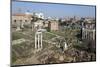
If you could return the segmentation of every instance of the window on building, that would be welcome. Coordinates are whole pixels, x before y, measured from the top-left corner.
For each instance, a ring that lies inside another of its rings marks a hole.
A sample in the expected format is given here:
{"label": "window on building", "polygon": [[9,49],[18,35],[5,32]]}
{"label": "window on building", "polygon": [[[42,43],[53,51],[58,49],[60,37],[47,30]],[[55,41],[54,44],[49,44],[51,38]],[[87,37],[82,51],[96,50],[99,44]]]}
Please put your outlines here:
{"label": "window on building", "polygon": [[27,20],[24,21],[27,22]]}
{"label": "window on building", "polygon": [[13,21],[16,22],[16,20]]}

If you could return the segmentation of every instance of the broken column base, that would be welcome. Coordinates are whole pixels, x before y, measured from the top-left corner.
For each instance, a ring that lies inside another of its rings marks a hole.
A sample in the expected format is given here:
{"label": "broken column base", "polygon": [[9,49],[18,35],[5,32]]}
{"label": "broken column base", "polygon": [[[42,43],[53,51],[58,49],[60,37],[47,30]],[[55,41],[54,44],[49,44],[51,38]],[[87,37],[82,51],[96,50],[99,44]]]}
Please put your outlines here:
{"label": "broken column base", "polygon": [[42,48],[37,48],[39,49],[35,49],[34,52],[35,53],[36,53],[42,50]]}
{"label": "broken column base", "polygon": [[22,30],[20,28],[20,27],[17,27],[16,31]]}

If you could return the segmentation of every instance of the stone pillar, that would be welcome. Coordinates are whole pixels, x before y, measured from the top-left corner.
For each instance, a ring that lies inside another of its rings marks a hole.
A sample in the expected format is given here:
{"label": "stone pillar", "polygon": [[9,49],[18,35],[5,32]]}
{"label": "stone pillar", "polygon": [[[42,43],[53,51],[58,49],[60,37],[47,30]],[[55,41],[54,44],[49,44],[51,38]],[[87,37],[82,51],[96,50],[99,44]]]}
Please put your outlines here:
{"label": "stone pillar", "polygon": [[42,48],[42,31],[41,33],[41,50]]}
{"label": "stone pillar", "polygon": [[85,37],[85,31],[84,29],[82,34],[83,40]]}
{"label": "stone pillar", "polygon": [[93,41],[95,38],[95,30],[93,30]]}
{"label": "stone pillar", "polygon": [[68,47],[66,42],[64,42],[64,49],[66,50]]}
{"label": "stone pillar", "polygon": [[40,42],[39,44],[40,41],[40,37],[39,39],[40,35],[38,33],[38,50],[40,47]]}
{"label": "stone pillar", "polygon": [[35,49],[37,49],[37,34],[35,34]]}
{"label": "stone pillar", "polygon": [[17,25],[16,31],[22,30],[20,28],[20,20],[19,22],[18,20]]}
{"label": "stone pillar", "polygon": [[43,45],[42,47],[42,32],[36,32],[35,35],[35,49],[38,50],[42,49]]}
{"label": "stone pillar", "polygon": [[85,34],[84,33],[85,31],[83,27],[82,30],[82,39],[84,39],[85,35],[84,37]]}

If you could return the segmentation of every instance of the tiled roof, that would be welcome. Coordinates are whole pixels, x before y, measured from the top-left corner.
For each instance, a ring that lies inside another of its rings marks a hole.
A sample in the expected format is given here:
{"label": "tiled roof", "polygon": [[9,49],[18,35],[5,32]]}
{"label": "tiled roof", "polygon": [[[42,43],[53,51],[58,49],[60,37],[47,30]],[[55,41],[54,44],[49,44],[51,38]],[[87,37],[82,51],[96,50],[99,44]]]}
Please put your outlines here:
{"label": "tiled roof", "polygon": [[32,17],[32,15],[24,14],[12,14],[12,16],[28,16]]}

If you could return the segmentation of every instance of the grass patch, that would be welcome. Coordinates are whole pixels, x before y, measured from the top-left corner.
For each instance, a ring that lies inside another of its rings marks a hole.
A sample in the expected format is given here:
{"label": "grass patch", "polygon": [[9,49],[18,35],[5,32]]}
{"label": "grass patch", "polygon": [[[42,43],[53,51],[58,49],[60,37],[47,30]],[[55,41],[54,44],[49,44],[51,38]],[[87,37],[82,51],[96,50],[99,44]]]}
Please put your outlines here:
{"label": "grass patch", "polygon": [[54,37],[56,36],[45,32],[43,34],[43,39],[45,40],[49,40]]}

